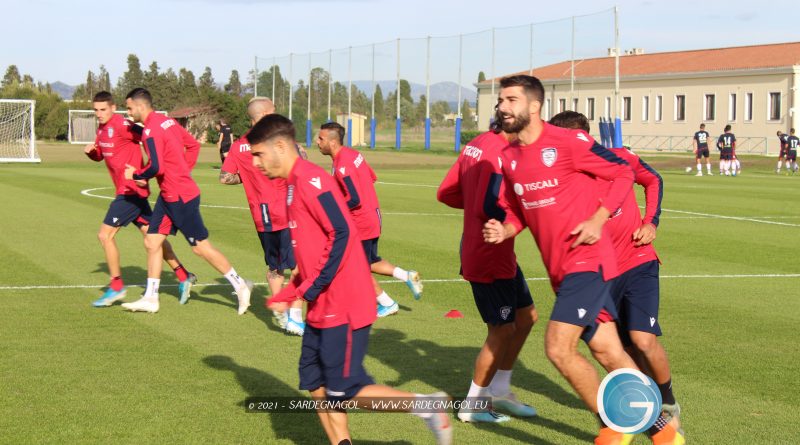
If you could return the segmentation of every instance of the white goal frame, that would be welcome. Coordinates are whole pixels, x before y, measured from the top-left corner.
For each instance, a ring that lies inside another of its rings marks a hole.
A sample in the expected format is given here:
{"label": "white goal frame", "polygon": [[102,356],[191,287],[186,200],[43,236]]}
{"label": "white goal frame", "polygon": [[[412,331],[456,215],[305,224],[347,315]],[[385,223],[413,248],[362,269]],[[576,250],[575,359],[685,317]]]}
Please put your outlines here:
{"label": "white goal frame", "polygon": [[[72,117],[73,113],[87,113],[94,114],[94,110],[87,110],[69,109],[68,112],[68,140],[70,144],[91,144],[95,142],[95,139],[89,140],[87,141],[77,140],[73,138],[73,122]],[[127,117],[127,111],[115,111],[115,114],[119,114]],[[156,111],[154,112],[168,116],[168,112],[164,111]],[[97,122],[95,117],[95,131],[97,127]]]}
{"label": "white goal frame", "polygon": [[28,157],[13,158],[5,157],[0,157],[0,163],[15,163],[19,162],[36,163],[40,163],[41,161],[36,152],[35,147],[35,100],[13,99],[0,99],[0,103],[26,103],[30,105],[30,114],[29,118],[30,122],[30,137],[28,153]]}

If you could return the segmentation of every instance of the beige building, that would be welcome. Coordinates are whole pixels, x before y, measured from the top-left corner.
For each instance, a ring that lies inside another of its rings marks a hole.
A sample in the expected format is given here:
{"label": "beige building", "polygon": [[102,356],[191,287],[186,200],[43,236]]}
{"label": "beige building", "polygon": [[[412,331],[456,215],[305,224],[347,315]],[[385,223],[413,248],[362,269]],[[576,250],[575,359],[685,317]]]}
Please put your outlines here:
{"label": "beige building", "polygon": [[[787,132],[790,127],[800,128],[800,42],[791,43],[647,54],[638,48],[619,57],[620,69],[619,115],[622,120],[623,142],[635,149],[690,150],[694,133],[702,122],[715,139],[728,123],[737,137],[738,152],[777,154],[779,148],[776,130]],[[544,120],[561,111],[574,110],[585,114],[591,121],[593,134],[597,136],[599,119],[614,116],[614,54],[607,57],[574,61],[574,85],[572,89],[572,61],[567,61],[535,69],[533,74],[542,81],[546,92],[542,115]],[[487,129],[496,99],[492,94],[492,79],[478,84],[479,102],[479,129]],[[499,89],[499,78],[494,78],[495,97]]]}

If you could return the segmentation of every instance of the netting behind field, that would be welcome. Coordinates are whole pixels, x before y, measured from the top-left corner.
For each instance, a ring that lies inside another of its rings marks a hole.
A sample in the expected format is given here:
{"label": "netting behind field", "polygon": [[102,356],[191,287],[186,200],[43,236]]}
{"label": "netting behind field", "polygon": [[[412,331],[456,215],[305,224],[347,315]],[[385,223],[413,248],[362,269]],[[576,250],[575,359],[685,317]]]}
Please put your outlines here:
{"label": "netting behind field", "polygon": [[[546,22],[446,36],[400,39],[308,53],[256,58],[256,94],[273,98],[278,112],[292,117],[297,128],[298,140],[310,143],[319,125],[329,120],[338,121],[351,130],[352,144],[374,147],[449,150],[458,149],[460,131],[476,131],[489,125],[491,104],[479,104],[477,82],[516,73],[530,73],[536,68],[572,59],[578,65],[582,59],[607,56],[609,48],[615,47],[615,12],[610,10]],[[478,109],[483,110],[478,123]],[[490,95],[483,100],[496,100]],[[571,99],[567,108],[574,107]]]}
{"label": "netting behind field", "polygon": [[38,154],[35,149],[33,129],[33,112],[34,102],[25,100],[18,101],[12,100],[0,100],[0,162],[23,162],[27,161],[38,162]]}
{"label": "netting behind field", "polygon": [[[73,144],[89,144],[95,141],[97,130],[99,125],[97,119],[93,110],[69,110],[68,125],[68,141]],[[127,118],[127,111],[116,111],[115,113]],[[156,111],[156,113],[167,115],[166,111]]]}

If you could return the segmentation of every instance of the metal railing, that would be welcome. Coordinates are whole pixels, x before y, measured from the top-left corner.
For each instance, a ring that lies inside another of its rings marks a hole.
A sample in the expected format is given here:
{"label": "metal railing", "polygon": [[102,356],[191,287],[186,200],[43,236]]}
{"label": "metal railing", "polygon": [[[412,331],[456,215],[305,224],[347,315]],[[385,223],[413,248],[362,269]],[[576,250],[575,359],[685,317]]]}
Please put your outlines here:
{"label": "metal railing", "polygon": [[[693,152],[693,136],[653,135],[623,135],[623,144],[636,150],[653,151],[678,152]],[[736,142],[736,149],[737,153],[758,154],[768,155],[768,137],[737,137]],[[712,153],[716,151],[716,138],[712,138],[709,142],[709,149]]]}

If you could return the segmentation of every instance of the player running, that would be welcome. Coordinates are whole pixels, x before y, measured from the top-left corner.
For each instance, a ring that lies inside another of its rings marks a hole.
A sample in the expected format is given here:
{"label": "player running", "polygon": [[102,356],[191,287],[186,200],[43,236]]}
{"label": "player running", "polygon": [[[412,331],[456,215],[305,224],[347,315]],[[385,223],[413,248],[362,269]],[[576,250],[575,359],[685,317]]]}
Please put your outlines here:
{"label": "player running", "polygon": [[693,137],[693,144],[694,152],[696,156],[697,170],[696,176],[703,176],[701,164],[701,158],[705,158],[706,162],[707,172],[708,175],[712,175],[711,170],[711,165],[708,146],[709,133],[705,131],[705,124],[700,124],[700,130],[696,132]]}
{"label": "player running", "polygon": [[[333,175],[346,199],[346,203],[357,228],[371,271],[386,276],[391,276],[406,283],[416,300],[421,297],[423,286],[418,272],[398,267],[378,255],[378,245],[382,223],[378,199],[374,186],[377,177],[362,155],[358,151],[343,145],[345,130],[339,123],[331,122],[322,125],[317,138],[317,144],[321,153],[333,159]],[[373,277],[373,284],[377,297],[377,315],[383,317],[397,313],[400,306],[384,291]]]}
{"label": "player running", "polygon": [[786,159],[787,165],[787,170],[791,171],[791,174],[794,175],[798,171],[798,167],[796,159],[797,155],[798,147],[800,147],[800,139],[795,134],[795,128],[790,128],[790,134],[787,138],[787,155]]}
{"label": "player running", "polygon": [[[720,175],[730,176],[731,175],[736,176],[736,168],[733,162],[734,158],[734,151],[736,143],[735,135],[731,131],[731,125],[726,125],[724,129],[724,133],[719,136],[717,143],[717,147],[720,152]],[[733,173],[730,171],[733,167]]]}
{"label": "player running", "polygon": [[778,129],[777,134],[778,139],[779,137],[779,146],[780,148],[778,160],[776,168],[776,174],[780,174],[781,167],[784,161],[786,161],[786,170],[788,174],[791,171],[789,163],[786,159],[787,153],[787,140],[789,136]]}
{"label": "player running", "polygon": [[144,123],[143,140],[149,159],[148,164],[141,168],[126,164],[125,178],[142,182],[155,177],[160,185],[160,193],[155,205],[145,241],[148,257],[148,275],[146,291],[141,299],[132,303],[123,303],[123,307],[131,311],[158,312],[162,249],[168,234],[175,234],[179,229],[191,246],[193,252],[204,259],[226,277],[236,292],[238,299],[238,314],[243,315],[249,306],[253,283],[239,276],[223,254],[210,243],[207,230],[200,214],[200,191],[191,176],[191,171],[197,161],[200,145],[185,129],[172,119],[154,112],[150,93],[145,88],[135,88],[126,96],[126,104],[129,116],[136,122]]}
{"label": "player running", "polygon": [[[447,174],[437,192],[437,200],[451,207],[463,210],[463,230],[460,250],[461,274],[470,283],[475,303],[488,330],[487,336],[475,362],[474,371],[467,398],[492,397],[492,407],[520,417],[531,417],[537,415],[534,408],[518,401],[509,388],[513,366],[538,316],[530,291],[514,254],[514,237],[498,245],[485,243],[482,234],[483,224],[490,219],[505,221],[505,212],[497,203],[504,193],[500,156],[502,150],[515,135],[504,133],[500,127],[500,119],[495,119],[491,129],[469,142]],[[488,410],[480,411],[460,410],[457,417],[464,422],[482,422],[495,423],[508,421],[511,417]]]}
{"label": "player running", "polygon": [[[272,179],[266,178],[253,164],[253,158],[245,135],[234,141],[221,168],[219,179],[222,184],[233,185],[242,184],[264,254],[265,261],[268,267],[267,281],[272,295],[277,295],[283,287],[285,270],[294,270],[296,266],[288,227],[286,212],[287,189],[285,180],[280,178]],[[302,317],[302,300],[292,303],[287,315],[281,314],[276,315],[279,325],[288,333],[302,336],[305,326]],[[266,98],[254,98],[248,103],[247,112],[252,126],[264,116],[274,113],[275,107],[271,100]]]}
{"label": "player running", "polygon": [[[267,302],[273,309],[285,310],[286,303],[300,299],[308,302],[307,324],[299,363],[300,389],[309,390],[313,398],[341,401],[363,398],[390,398],[425,399],[447,397],[443,392],[426,396],[404,392],[386,386],[376,385],[363,366],[371,325],[377,319],[374,307],[374,291],[366,258],[363,254],[357,227],[335,180],[320,167],[300,158],[295,148],[295,129],[291,121],[280,115],[273,114],[260,119],[247,135],[255,165],[269,178],[285,178],[288,184],[287,204],[290,229],[299,271],[288,286]],[[331,444],[351,444],[346,411],[320,410],[318,415]],[[426,410],[413,413],[424,420],[439,444],[451,444],[452,430],[447,414],[441,410]]]}
{"label": "player running", "polygon": [[[662,397],[662,409],[676,430],[680,428],[679,414],[680,406],[676,401],[673,393],[670,367],[666,351],[656,337],[662,334],[659,322],[659,259],[651,242],[655,240],[661,209],[661,202],[663,194],[663,181],[660,175],[643,160],[627,149],[613,148],[612,152],[630,164],[635,174],[635,182],[645,189],[645,217],[641,216],[635,193],[628,194],[622,206],[611,217],[606,225],[614,246],[620,275],[612,283],[611,294],[619,315],[618,331],[623,344],[638,366],[656,382]],[[572,111],[565,111],[554,116],[549,123],[564,128],[579,129],[589,133],[590,129],[588,119],[583,114]]]}
{"label": "player running", "polygon": [[[116,113],[116,106],[110,92],[102,91],[93,96],[93,108],[99,124],[95,143],[85,146],[84,152],[91,159],[98,162],[104,160],[116,190],[116,196],[111,203],[97,236],[104,250],[111,279],[108,288],[102,296],[91,304],[95,307],[107,307],[126,296],[126,289],[121,275],[120,256],[115,237],[119,230],[131,223],[137,226],[144,236],[147,232],[152,211],[147,200],[150,192],[147,184],[142,186],[124,178],[125,164],[142,166],[142,153],[139,144],[142,128],[132,123]],[[177,258],[169,243],[165,242],[163,250],[163,258],[175,273],[179,283],[180,303],[184,304],[189,298],[192,284],[196,282],[196,276],[186,270]]]}
{"label": "player running", "polygon": [[[486,242],[500,243],[527,227],[534,236],[557,298],[545,334],[545,351],[548,358],[568,381],[600,423],[600,431],[594,442],[598,445],[629,443],[629,438],[605,425],[598,413],[597,397],[600,383],[596,370],[577,350],[579,340],[583,338],[596,359],[608,370],[637,367],[620,342],[613,320],[617,314],[610,293],[610,280],[619,275],[613,245],[603,227],[631,191],[634,175],[627,163],[597,143],[583,131],[562,129],[543,122],[540,115],[544,92],[541,82],[533,76],[518,75],[502,78],[499,105],[503,130],[519,134],[517,139],[503,151],[502,170],[506,184],[506,223],[491,219],[484,227]],[[662,414],[650,430],[653,443],[659,445],[684,444],[683,439]],[[613,181],[604,194],[596,178]]]}

